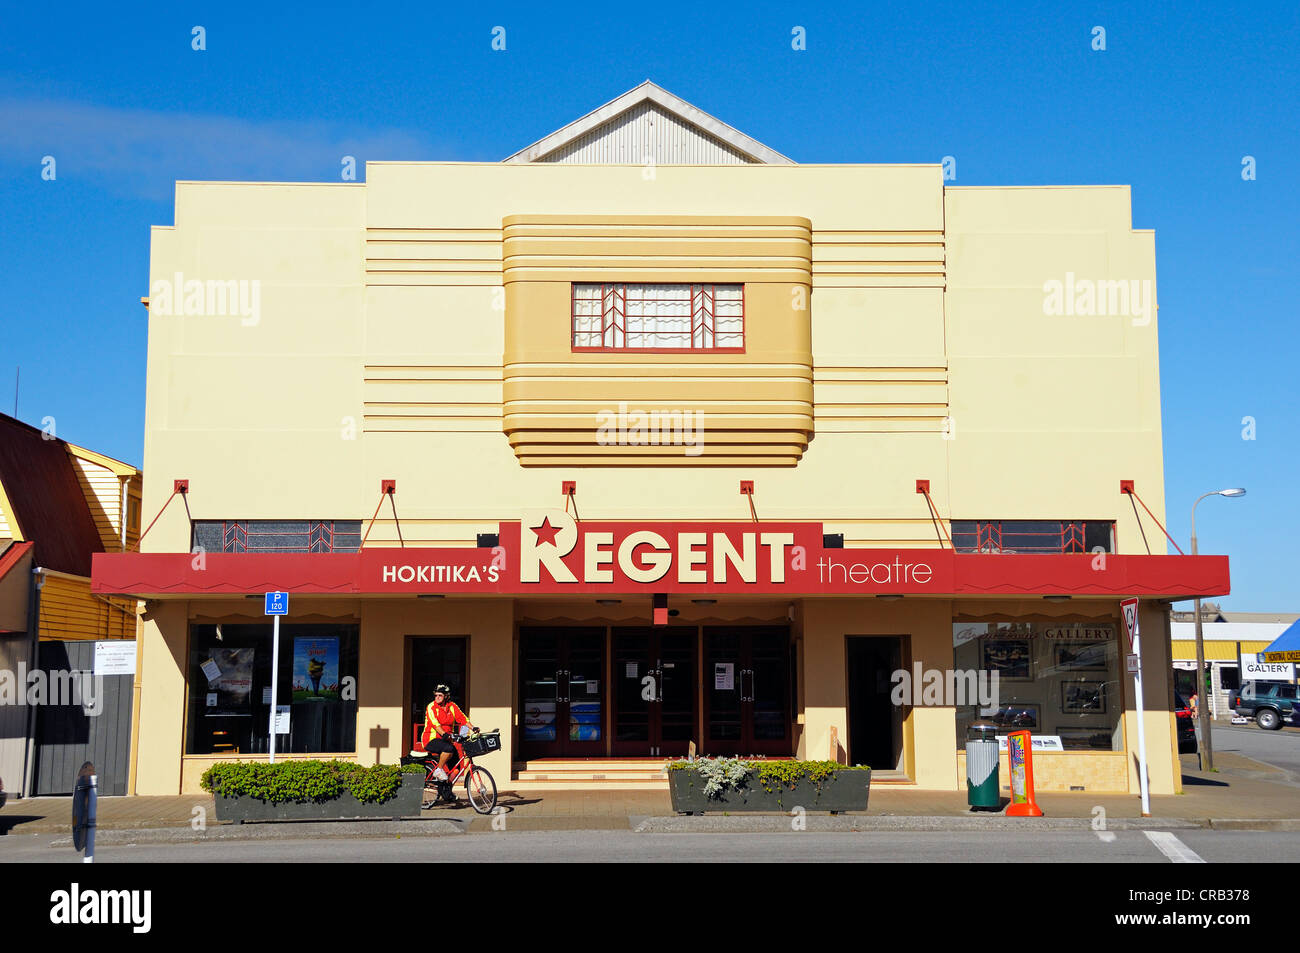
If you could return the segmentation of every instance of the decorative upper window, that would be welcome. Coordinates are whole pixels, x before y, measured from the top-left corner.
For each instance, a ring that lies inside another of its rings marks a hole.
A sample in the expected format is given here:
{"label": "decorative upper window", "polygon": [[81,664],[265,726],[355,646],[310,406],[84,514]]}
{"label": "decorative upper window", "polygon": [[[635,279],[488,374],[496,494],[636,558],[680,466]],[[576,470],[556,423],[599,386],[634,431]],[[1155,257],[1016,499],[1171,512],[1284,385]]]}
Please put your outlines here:
{"label": "decorative upper window", "polygon": [[361,522],[357,520],[202,520],[194,522],[193,543],[210,553],[350,553],[359,551],[361,540]]}
{"label": "decorative upper window", "polygon": [[952,541],[956,551],[966,553],[1027,553],[1050,554],[1102,552],[1114,553],[1114,522],[1102,520],[952,520]]}
{"label": "decorative upper window", "polygon": [[744,346],[744,305],[743,284],[597,284],[575,283],[572,287],[572,346],[574,350],[644,350],[741,351]]}

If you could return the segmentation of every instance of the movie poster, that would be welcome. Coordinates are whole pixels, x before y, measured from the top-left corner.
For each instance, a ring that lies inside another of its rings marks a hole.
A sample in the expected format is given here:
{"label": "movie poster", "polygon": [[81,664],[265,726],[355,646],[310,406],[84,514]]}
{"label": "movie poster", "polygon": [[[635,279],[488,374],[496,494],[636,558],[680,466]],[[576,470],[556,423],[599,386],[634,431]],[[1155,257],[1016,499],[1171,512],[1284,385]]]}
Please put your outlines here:
{"label": "movie poster", "polygon": [[250,647],[238,648],[215,647],[200,667],[208,682],[205,694],[205,715],[246,715],[250,713],[250,700],[255,654],[255,649]]}
{"label": "movie poster", "polygon": [[294,703],[339,699],[339,639],[335,637],[299,637],[294,639],[292,678],[292,699]]}

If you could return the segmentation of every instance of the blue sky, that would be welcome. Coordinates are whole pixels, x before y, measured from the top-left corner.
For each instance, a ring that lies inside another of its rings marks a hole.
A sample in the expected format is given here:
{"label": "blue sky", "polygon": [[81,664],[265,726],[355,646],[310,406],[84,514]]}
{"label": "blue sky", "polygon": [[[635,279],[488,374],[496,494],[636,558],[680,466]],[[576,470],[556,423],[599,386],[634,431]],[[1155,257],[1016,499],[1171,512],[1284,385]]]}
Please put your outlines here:
{"label": "blue sky", "polygon": [[[1300,522],[1292,475],[1300,462],[1294,368],[1296,364],[1297,158],[1300,154],[1300,16],[1293,5],[1263,2],[1233,10],[1197,2],[1144,9],[1117,4],[860,6],[856,4],[634,5],[319,5],[308,15],[265,3],[181,4],[126,10],[76,4],[9,6],[0,21],[0,184],[3,332],[0,336],[0,409],[12,413],[14,367],[22,365],[18,416],[35,425],[54,417],[59,436],[138,464],[142,455],[147,275],[150,225],[171,223],[175,179],[339,180],[340,157],[497,161],[648,78],[799,162],[932,162],[955,155],[958,184],[1131,184],[1134,227],[1156,229],[1167,506],[1171,533],[1186,547],[1190,503],[1205,490],[1245,485],[1244,500],[1207,499],[1197,511],[1201,550],[1232,555],[1234,588],[1228,608],[1300,612],[1291,535]],[[206,51],[190,48],[195,24],[206,28]],[[807,50],[791,50],[791,29],[806,29]],[[506,51],[491,50],[492,28],[506,29]],[[57,179],[40,177],[45,155],[55,156]],[[1255,157],[1256,179],[1242,180],[1242,157]],[[1106,29],[1106,50],[1092,50],[1093,27]],[[1244,417],[1255,420],[1255,440],[1243,440]]]}

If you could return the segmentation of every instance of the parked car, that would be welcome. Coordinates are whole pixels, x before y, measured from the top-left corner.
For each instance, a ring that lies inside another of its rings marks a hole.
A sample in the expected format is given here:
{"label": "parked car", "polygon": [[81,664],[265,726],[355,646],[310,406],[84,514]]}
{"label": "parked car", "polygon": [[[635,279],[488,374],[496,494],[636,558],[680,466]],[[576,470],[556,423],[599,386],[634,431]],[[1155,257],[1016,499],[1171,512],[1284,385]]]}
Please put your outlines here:
{"label": "parked car", "polygon": [[1297,700],[1297,685],[1278,682],[1246,681],[1237,692],[1230,694],[1230,707],[1239,715],[1255,719],[1260,728],[1268,730],[1280,729],[1284,721],[1293,720],[1299,707]]}
{"label": "parked car", "polygon": [[1198,753],[1198,745],[1194,722],[1190,708],[1185,699],[1179,694],[1175,692],[1175,712],[1179,754],[1189,753],[1193,754]]}

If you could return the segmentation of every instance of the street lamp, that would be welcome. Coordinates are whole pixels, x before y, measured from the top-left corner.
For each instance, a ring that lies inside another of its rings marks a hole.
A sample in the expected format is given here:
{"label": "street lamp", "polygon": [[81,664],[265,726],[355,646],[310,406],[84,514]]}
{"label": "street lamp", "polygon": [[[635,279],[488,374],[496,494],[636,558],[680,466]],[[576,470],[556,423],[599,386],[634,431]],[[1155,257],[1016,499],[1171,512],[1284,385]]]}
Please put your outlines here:
{"label": "street lamp", "polygon": [[[1204,770],[1213,771],[1212,719],[1206,722],[1206,713],[1210,708],[1209,699],[1205,698],[1205,670],[1201,608],[1201,601],[1198,596],[1194,601],[1196,651],[1197,663],[1197,674],[1196,693],[1200,702],[1197,715],[1201,730],[1201,741],[1204,751]],[[1193,504],[1191,516],[1191,552],[1193,556],[1197,555],[1197,539],[1195,527],[1195,510],[1200,501],[1210,496],[1218,495],[1231,498],[1244,496],[1247,491],[1243,488],[1230,488],[1203,494]]]}

